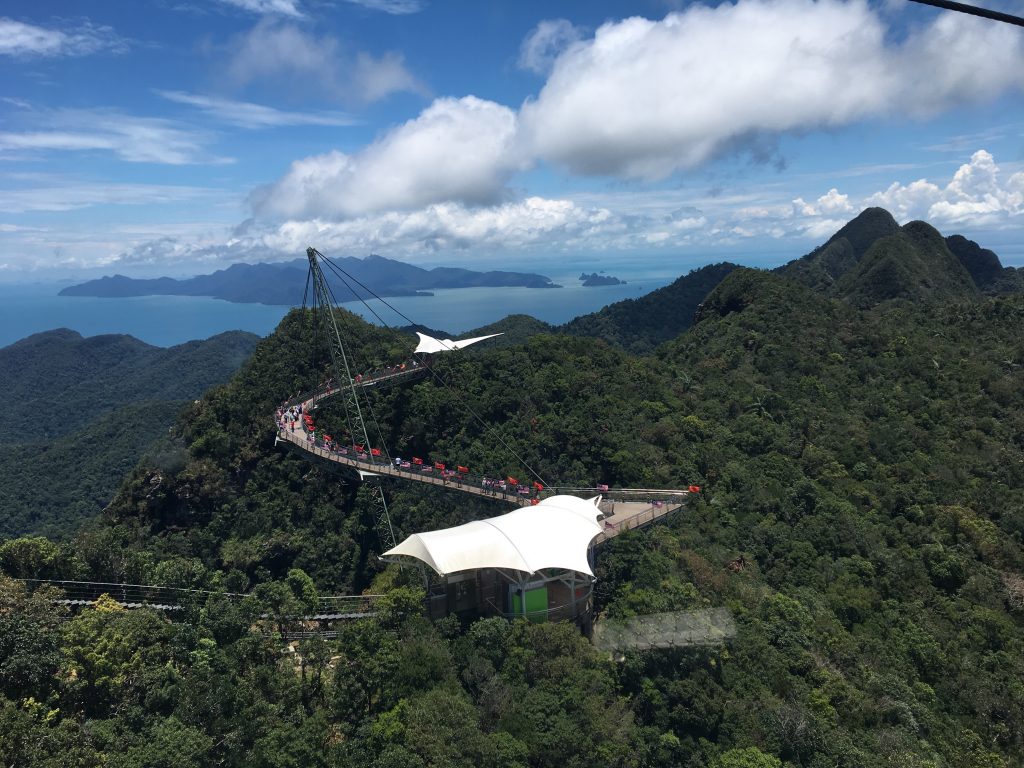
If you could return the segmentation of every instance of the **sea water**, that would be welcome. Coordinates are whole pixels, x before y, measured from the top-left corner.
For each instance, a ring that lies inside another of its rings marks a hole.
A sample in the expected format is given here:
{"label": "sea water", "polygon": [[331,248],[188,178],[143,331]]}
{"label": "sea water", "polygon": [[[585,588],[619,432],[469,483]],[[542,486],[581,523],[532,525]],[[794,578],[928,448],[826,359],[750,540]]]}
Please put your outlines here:
{"label": "sea water", "polygon": [[[235,303],[204,297],[162,296],[115,298],[59,296],[59,284],[0,285],[0,348],[35,333],[65,327],[87,336],[106,334],[128,334],[155,346],[170,346],[232,330],[244,330],[263,336],[270,334],[291,307]],[[525,314],[556,325],[623,299],[636,298],[671,281],[657,278],[613,286],[585,287],[569,279],[563,282],[564,287],[545,289],[517,288],[471,288],[435,290],[433,296],[385,298],[389,307],[377,301],[365,306],[355,301],[341,305],[375,323],[397,327],[415,323],[456,335],[494,322],[512,314]]]}

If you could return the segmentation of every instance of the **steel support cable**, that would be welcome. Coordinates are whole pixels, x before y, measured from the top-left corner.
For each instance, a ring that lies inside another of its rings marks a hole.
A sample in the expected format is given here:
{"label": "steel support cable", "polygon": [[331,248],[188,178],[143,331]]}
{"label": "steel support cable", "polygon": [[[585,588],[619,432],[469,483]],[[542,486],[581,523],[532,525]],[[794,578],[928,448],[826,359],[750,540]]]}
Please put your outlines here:
{"label": "steel support cable", "polygon": [[[348,359],[348,355],[342,342],[334,310],[336,300],[317,259],[323,257],[316,249],[308,248],[307,255],[314,288],[321,310],[320,314],[325,314],[324,324],[327,331],[332,366],[339,385],[344,394],[343,403],[350,436],[355,440],[362,438],[364,447],[370,443],[360,403]],[[385,551],[395,546],[395,536],[383,491],[378,476],[369,485],[378,537]]]}
{"label": "steel support cable", "polygon": [[[326,314],[325,327],[329,319],[331,328],[326,331],[328,338],[328,347],[335,373],[339,380],[339,385],[346,384],[348,388],[345,412],[348,429],[353,442],[362,437],[365,444],[369,442],[359,403],[352,382],[352,376],[346,353],[342,344],[334,315],[330,288],[315,258],[317,252],[311,248],[308,254],[314,287],[321,312],[313,314],[319,319],[320,315]],[[333,329],[333,338],[329,333]]]}
{"label": "steel support cable", "polygon": [[910,0],[912,2],[976,16],[1019,26],[1024,26],[1024,18],[1013,15],[948,0]]}
{"label": "steel support cable", "polygon": [[[494,428],[475,411],[462,396],[460,392],[430,366],[426,361],[421,360],[423,367],[443,386],[453,393],[463,407],[477,420],[487,433],[495,437],[498,441],[515,459],[524,468],[543,485],[548,485],[544,478],[511,447]],[[370,288],[348,273],[342,268],[332,263],[329,258],[320,254],[323,259],[331,266],[347,286],[346,276],[361,287],[371,296],[375,298],[405,320],[409,325],[416,325],[416,323],[375,293]],[[359,299],[384,327],[391,328],[366,302]],[[353,289],[353,293],[358,299],[358,295]],[[458,348],[449,348],[451,352]]]}
{"label": "steel support cable", "polygon": [[[390,463],[391,457],[379,423],[368,397],[365,400],[366,407],[376,429],[377,435],[379,442],[382,446],[383,453]],[[346,280],[343,274],[339,274],[332,263],[327,265],[334,270],[336,275],[355,297],[359,299],[358,294]],[[324,280],[325,287],[332,303],[332,305],[329,311],[333,312],[333,308],[339,304],[332,288],[328,282]],[[386,326],[386,323],[363,301],[364,306],[377,317],[381,324]],[[320,258],[326,261],[326,257],[316,251]],[[368,443],[369,441],[368,435],[365,436]]]}
{"label": "steel support cable", "polygon": [[382,326],[389,328],[391,327],[367,302],[349,283],[346,277],[354,282],[364,289],[374,298],[388,306],[393,311],[397,312],[397,310],[375,294],[363,284],[334,263],[327,257],[317,251],[317,253],[324,262],[349,290],[355,299],[361,303],[367,310],[371,314],[375,317]]}
{"label": "steel support cable", "polygon": [[[421,361],[426,370],[443,386],[453,393],[460,403],[483,427],[485,432],[496,438],[500,443],[519,463],[525,469],[543,485],[548,485],[544,478],[513,449],[468,403],[462,396],[460,392],[441,376],[425,361]],[[415,326],[417,324],[396,308],[379,296],[363,283],[314,249],[317,254],[338,274],[346,276],[362,288],[371,296],[381,302],[409,324]],[[377,313],[366,305],[366,301],[360,300],[385,328],[392,328]]]}

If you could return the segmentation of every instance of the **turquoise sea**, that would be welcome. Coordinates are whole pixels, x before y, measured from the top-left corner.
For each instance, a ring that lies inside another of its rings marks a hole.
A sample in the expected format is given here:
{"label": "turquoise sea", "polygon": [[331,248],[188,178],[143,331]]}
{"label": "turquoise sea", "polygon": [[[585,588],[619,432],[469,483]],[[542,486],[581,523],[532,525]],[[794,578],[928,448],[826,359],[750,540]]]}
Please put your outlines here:
{"label": "turquoise sea", "polygon": [[[289,307],[254,304],[238,304],[210,298],[166,296],[122,298],[58,297],[61,286],[53,284],[0,285],[0,348],[32,334],[65,326],[86,336],[105,334],[128,334],[155,346],[169,346],[231,330],[244,330],[264,336],[272,332]],[[622,285],[584,288],[574,280],[555,280],[565,286],[555,289],[501,288],[438,289],[432,297],[392,297],[385,300],[415,323],[457,334],[492,323],[510,314],[526,314],[556,325],[623,299],[639,297],[672,281],[665,279],[647,279]],[[384,306],[371,305],[385,323],[392,326],[408,325],[407,321]],[[342,305],[374,322],[379,323],[367,308],[358,303]]]}

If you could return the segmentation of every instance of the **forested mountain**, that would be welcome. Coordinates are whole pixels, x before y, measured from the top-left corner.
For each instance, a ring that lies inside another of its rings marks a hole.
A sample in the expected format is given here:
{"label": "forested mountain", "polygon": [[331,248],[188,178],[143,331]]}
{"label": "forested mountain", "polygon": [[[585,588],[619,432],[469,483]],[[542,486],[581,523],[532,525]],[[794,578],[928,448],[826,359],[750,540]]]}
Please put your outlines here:
{"label": "forested mountain", "polygon": [[0,388],[11,404],[11,416],[0,424],[0,536],[42,531],[55,536],[67,536],[82,522],[97,515],[112,497],[119,483],[153,444],[166,434],[184,404],[212,386],[227,380],[255,348],[258,337],[250,333],[230,332],[169,348],[154,347],[127,335],[105,335],[86,338],[66,328],[31,336],[0,350]]}
{"label": "forested mountain", "polygon": [[862,307],[868,307],[893,298],[915,301],[941,299],[970,299],[980,294],[970,274],[950,251],[940,233],[925,222],[915,221],[903,226],[899,232],[876,240],[861,257],[858,262],[838,278],[829,293]]}
{"label": "forested mountain", "polygon": [[[427,623],[419,614],[419,573],[382,569],[366,491],[352,479],[275,447],[270,415],[283,396],[307,388],[325,375],[325,352],[313,349],[301,311],[290,313],[229,382],[190,406],[174,429],[179,454],[137,466],[99,523],[64,546],[24,539],[0,543],[0,566],[10,576],[83,578],[252,591],[246,603],[213,596],[173,622],[150,611],[89,610],[61,623],[53,605],[12,583],[0,583],[0,753],[16,765],[333,766],[708,766],[714,768],[949,766],[1007,768],[1024,763],[1024,313],[1024,294],[985,298],[979,291],[947,291],[953,270],[929,230],[910,226],[872,238],[844,237],[853,261],[824,288],[778,274],[735,268],[707,295],[692,327],[641,357],[598,339],[538,332],[525,342],[440,360],[437,379],[373,393],[372,410],[391,449],[501,473],[518,469],[486,424],[551,483],[699,484],[704,490],[664,524],[616,538],[597,552],[597,609],[616,617],[709,606],[729,607],[739,630],[725,647],[632,652],[618,663],[600,655],[570,626],[483,621]],[[260,612],[286,613],[311,595],[368,589],[390,592],[377,617],[342,626],[339,638],[302,640],[295,655],[250,630]],[[399,535],[496,513],[492,502],[396,485],[387,488]],[[870,286],[879,272],[863,268],[845,285],[871,302],[838,299],[829,290],[891,238],[912,248],[913,271],[941,289],[885,302]],[[367,368],[408,348],[408,339],[340,311],[337,318],[354,357]],[[323,404],[318,424],[340,424],[338,405]]]}
{"label": "forested mountain", "polygon": [[959,235],[944,237],[926,222],[914,221],[900,227],[888,212],[879,208],[868,208],[846,225],[823,245],[808,254],[777,269],[778,273],[827,295],[842,298],[863,308],[892,299],[911,300],[969,298],[981,293],[994,294],[1019,292],[1024,286],[1019,270],[1002,266],[996,254]]}
{"label": "forested mountain", "polygon": [[880,208],[868,208],[843,227],[824,244],[803,257],[790,262],[775,270],[788,278],[797,281],[815,290],[827,291],[840,276],[856,265],[872,245],[878,240],[895,235],[899,232],[899,225],[888,211]]}
{"label": "forested mountain", "polygon": [[651,292],[637,299],[626,299],[607,306],[596,312],[578,317],[558,329],[563,333],[582,336],[595,336],[636,354],[649,353],[659,344],[675,337],[691,325],[697,308],[707,294],[738,265],[726,262],[705,266],[679,278],[669,285]]}
{"label": "forested mountain", "polygon": [[988,294],[1000,294],[1018,292],[1024,290],[1024,268],[1003,267],[997,255],[992,250],[981,248],[977,243],[958,234],[946,238],[946,245],[968,271],[979,289]]}
{"label": "forested mountain", "polygon": [[126,335],[102,335],[85,338],[68,328],[33,335],[0,349],[0,389],[10,401],[31,414],[31,419],[23,422],[13,419],[0,421],[0,440],[7,443],[24,443],[64,435],[125,404],[145,400],[163,401],[193,399],[214,384],[226,380],[252,352],[259,337],[247,332],[233,331],[167,348],[153,346]]}

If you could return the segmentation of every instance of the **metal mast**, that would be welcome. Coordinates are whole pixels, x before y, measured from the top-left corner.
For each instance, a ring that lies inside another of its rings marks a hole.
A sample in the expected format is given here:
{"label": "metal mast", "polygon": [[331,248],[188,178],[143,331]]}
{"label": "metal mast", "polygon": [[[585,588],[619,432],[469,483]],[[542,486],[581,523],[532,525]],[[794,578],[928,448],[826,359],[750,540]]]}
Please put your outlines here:
{"label": "metal mast", "polygon": [[[361,440],[368,451],[371,444],[362,414],[356,383],[353,377],[337,325],[330,293],[318,260],[323,254],[309,246],[307,254],[316,300],[315,304],[320,307],[322,317],[326,318],[325,327],[333,372],[339,388],[339,394],[342,398],[350,435],[353,441]],[[368,486],[372,500],[376,527],[383,552],[395,547],[395,539],[379,476],[361,472],[361,477]]]}

